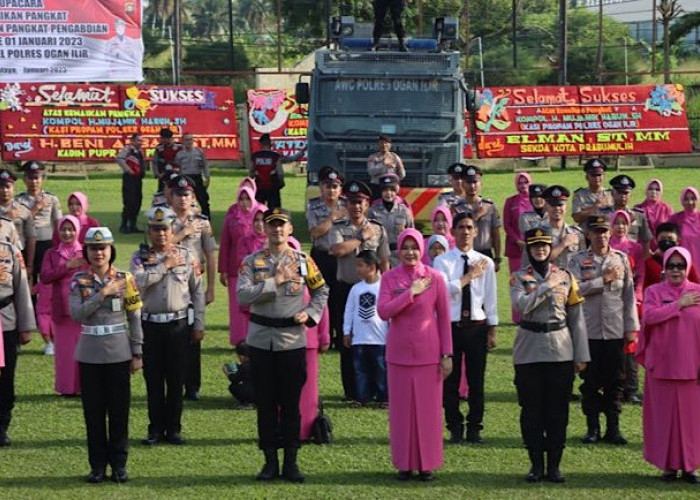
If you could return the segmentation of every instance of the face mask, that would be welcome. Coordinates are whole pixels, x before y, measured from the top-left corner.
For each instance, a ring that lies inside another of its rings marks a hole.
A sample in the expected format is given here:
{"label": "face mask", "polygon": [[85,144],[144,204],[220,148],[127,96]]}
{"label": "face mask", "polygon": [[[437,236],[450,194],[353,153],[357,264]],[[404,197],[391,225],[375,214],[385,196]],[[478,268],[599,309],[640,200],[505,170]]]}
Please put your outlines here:
{"label": "face mask", "polygon": [[663,253],[664,252],[671,248],[677,246],[676,242],[671,239],[664,239],[658,242],[658,244],[659,249],[661,249]]}

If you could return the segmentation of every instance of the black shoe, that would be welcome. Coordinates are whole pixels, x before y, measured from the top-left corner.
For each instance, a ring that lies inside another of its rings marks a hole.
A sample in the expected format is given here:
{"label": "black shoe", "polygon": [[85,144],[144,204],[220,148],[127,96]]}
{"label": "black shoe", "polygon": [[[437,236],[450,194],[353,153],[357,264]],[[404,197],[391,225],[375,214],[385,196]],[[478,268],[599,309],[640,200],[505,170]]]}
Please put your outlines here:
{"label": "black shoe", "polygon": [[286,448],[284,451],[284,461],[281,475],[283,479],[290,482],[303,483],[305,479],[298,467],[297,460],[298,448]]}
{"label": "black shoe", "polygon": [[123,234],[129,234],[130,232],[129,228],[126,225],[122,224],[118,229],[119,232]]}
{"label": "black shoe", "polygon": [[625,398],[625,403],[626,403],[634,405],[642,405],[643,401],[641,397],[637,394],[633,394]]}
{"label": "black shoe", "polygon": [[165,439],[167,443],[174,445],[183,445],[185,444],[185,440],[178,431],[173,433],[168,433]]}
{"label": "black shoe", "polygon": [[129,478],[127,471],[123,466],[119,468],[113,469],[111,477],[111,481],[117,483],[126,483]]}
{"label": "black shoe", "polygon": [[484,441],[480,434],[480,429],[476,428],[467,429],[466,441],[472,444],[483,444]]}
{"label": "black shoe", "polygon": [[265,458],[265,462],[263,467],[256,477],[256,480],[263,481],[270,481],[278,477],[279,477],[279,464],[277,450],[275,449],[263,450]]}
{"label": "black shoe", "polygon": [[401,481],[409,481],[412,475],[412,471],[408,470],[399,470],[397,474],[396,478]]}
{"label": "black shoe", "polygon": [[547,477],[548,481],[555,483],[565,483],[565,476],[561,472],[559,467],[563,453],[563,449],[558,449],[556,450],[552,450],[547,452]]}
{"label": "black shoe", "polygon": [[544,475],[544,454],[542,451],[528,450],[528,455],[532,466],[526,477],[526,481],[529,483],[533,483],[540,482]]}
{"label": "black shoe", "polygon": [[464,439],[464,425],[458,425],[450,429],[450,435],[449,442],[453,444],[457,444],[461,443]]}
{"label": "black shoe", "polygon": [[199,393],[196,391],[189,391],[184,394],[184,398],[185,400],[194,401],[199,401],[200,399]]}
{"label": "black shoe", "polygon": [[601,440],[600,435],[600,430],[597,428],[588,428],[587,432],[581,439],[582,444],[593,444],[597,443]]}
{"label": "black shoe", "polygon": [[611,433],[606,432],[605,436],[601,439],[605,442],[609,444],[616,445],[620,446],[629,444],[628,442],[621,434],[619,430]]}
{"label": "black shoe", "polygon": [[625,445],[629,443],[621,434],[619,424],[619,414],[614,412],[610,412],[606,414],[606,420],[607,424],[606,428],[606,432],[602,440],[609,444],[618,445]]}
{"label": "black shoe", "polygon": [[434,480],[434,474],[430,471],[420,471],[418,477],[419,480],[424,482],[428,482]]}
{"label": "black shoe", "polygon": [[163,441],[163,435],[158,433],[149,433],[147,437],[141,441],[142,444],[148,446],[152,446],[157,444]]}
{"label": "black shoe", "polygon": [[402,52],[409,52],[409,50],[404,40],[400,40],[399,45],[399,51]]}
{"label": "black shoe", "polygon": [[665,482],[672,482],[676,480],[678,476],[677,475],[677,471],[664,471],[661,476],[660,479]]}
{"label": "black shoe", "polygon": [[700,481],[699,476],[691,472],[683,472],[681,476],[681,479],[686,482],[690,484],[700,484]]}
{"label": "black shoe", "polygon": [[104,470],[92,470],[88,476],[87,478],[87,482],[91,484],[95,484],[102,483],[105,479],[105,474]]}
{"label": "black shoe", "polygon": [[0,447],[5,447],[10,446],[12,442],[10,438],[5,429],[1,429],[0,432]]}

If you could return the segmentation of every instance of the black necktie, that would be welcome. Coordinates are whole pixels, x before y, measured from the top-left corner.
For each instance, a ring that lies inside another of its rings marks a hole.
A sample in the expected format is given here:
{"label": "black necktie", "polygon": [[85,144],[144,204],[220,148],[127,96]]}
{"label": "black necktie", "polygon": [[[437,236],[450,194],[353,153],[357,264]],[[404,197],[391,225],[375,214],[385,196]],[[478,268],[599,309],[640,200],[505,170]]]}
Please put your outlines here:
{"label": "black necktie", "polygon": [[[471,315],[471,293],[470,284],[468,284],[462,288],[462,293],[461,320],[468,320]],[[469,260],[467,254],[461,256],[464,260],[463,276],[467,274],[469,270]]]}

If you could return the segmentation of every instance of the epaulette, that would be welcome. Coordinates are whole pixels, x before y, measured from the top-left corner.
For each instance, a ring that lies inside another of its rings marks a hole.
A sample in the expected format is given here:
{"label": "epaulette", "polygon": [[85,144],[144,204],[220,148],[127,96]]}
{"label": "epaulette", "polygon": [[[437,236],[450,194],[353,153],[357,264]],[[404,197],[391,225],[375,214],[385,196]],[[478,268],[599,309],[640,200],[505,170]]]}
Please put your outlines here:
{"label": "epaulette", "polygon": [[322,199],[319,195],[318,197],[310,198],[312,199],[308,200],[307,205],[308,206],[310,207],[315,205],[319,203],[317,202],[322,202]]}
{"label": "epaulette", "polygon": [[632,211],[640,213],[644,215],[644,211],[643,209],[636,206],[632,208]]}
{"label": "epaulette", "polygon": [[13,223],[13,220],[5,215],[3,214],[4,215],[0,215],[0,220],[4,220]]}
{"label": "epaulette", "polygon": [[575,188],[574,193],[577,193],[585,189],[584,187],[580,187],[576,189]]}
{"label": "epaulette", "polygon": [[480,200],[484,203],[493,204],[495,203],[490,199],[486,198],[482,198],[482,200]]}
{"label": "epaulette", "polygon": [[201,213],[197,213],[196,215],[195,213],[195,217],[200,219],[209,221],[209,217],[206,216]]}
{"label": "epaulette", "polygon": [[350,222],[348,218],[339,218],[341,219],[337,219],[332,223],[335,225],[346,225]]}
{"label": "epaulette", "polygon": [[45,195],[54,196],[55,198],[56,194],[55,196],[52,192],[45,190],[44,189],[44,193]]}
{"label": "epaulette", "polygon": [[368,221],[375,224],[383,227],[383,224],[378,220],[370,218],[368,218]]}

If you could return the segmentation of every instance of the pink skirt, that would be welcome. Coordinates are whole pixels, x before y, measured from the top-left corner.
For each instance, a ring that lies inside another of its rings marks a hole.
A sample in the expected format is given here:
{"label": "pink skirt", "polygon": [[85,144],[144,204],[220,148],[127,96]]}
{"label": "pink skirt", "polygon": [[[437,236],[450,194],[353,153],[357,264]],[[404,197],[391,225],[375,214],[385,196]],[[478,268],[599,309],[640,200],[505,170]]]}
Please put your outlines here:
{"label": "pink skirt", "polygon": [[645,460],[663,470],[679,470],[688,472],[696,470],[700,465],[700,386],[696,380],[679,380],[657,379],[647,371],[644,393],[643,416],[643,428],[644,440],[643,453]]}
{"label": "pink skirt", "polygon": [[301,441],[306,441],[311,437],[312,427],[315,420],[318,414],[319,396],[318,381],[318,349],[310,349],[306,348],[306,364],[307,378],[301,392],[299,405],[301,417],[300,438]]}
{"label": "pink skirt", "polygon": [[228,281],[229,307],[229,340],[231,345],[234,346],[239,342],[243,340],[247,337],[248,329],[248,320],[249,316],[246,312],[242,311],[237,300],[237,295],[236,291],[237,283],[237,275],[232,275],[228,274]]}
{"label": "pink skirt", "polygon": [[440,468],[443,464],[443,430],[442,407],[443,383],[438,364],[415,366],[399,365],[388,363],[389,414],[390,442],[393,465],[399,470],[431,471]]}
{"label": "pink skirt", "polygon": [[77,344],[81,334],[81,326],[68,317],[61,317],[57,320],[52,317],[51,324],[51,332],[53,333],[55,352],[54,358],[55,372],[55,391],[61,394],[79,394],[81,391],[79,368],[77,361],[75,359],[75,352]]}

